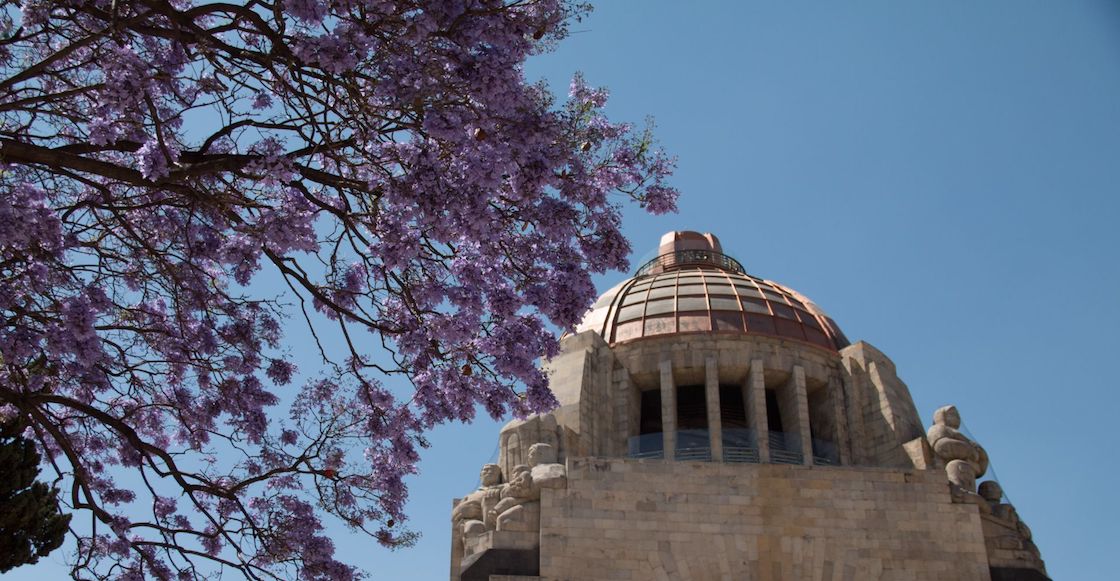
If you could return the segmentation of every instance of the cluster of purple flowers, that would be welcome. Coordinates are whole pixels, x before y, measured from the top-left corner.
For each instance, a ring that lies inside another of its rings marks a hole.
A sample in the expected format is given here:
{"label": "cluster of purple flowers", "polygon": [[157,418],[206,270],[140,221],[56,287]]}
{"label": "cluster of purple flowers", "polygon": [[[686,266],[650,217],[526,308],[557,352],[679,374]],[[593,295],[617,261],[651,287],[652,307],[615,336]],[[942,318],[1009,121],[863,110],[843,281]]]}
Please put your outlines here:
{"label": "cluster of purple flowers", "polygon": [[[407,544],[404,477],[415,472],[422,432],[443,421],[472,419],[478,405],[494,416],[540,412],[556,405],[538,361],[557,352],[556,328],[570,328],[595,298],[590,274],[625,267],[630,247],[620,232],[619,191],[654,213],[673,211],[677,193],[665,183],[673,161],[655,147],[648,132],[608,120],[601,112],[608,95],[577,77],[564,104],[523,78],[523,60],[564,36],[568,21],[584,8],[562,0],[290,0],[238,3],[69,0],[60,2],[4,2],[0,24],[0,411],[24,420],[66,487],[60,501],[88,517],[76,562],[95,576],[187,578],[218,568],[312,579],[346,579],[358,573],[337,560],[320,522],[326,512],[387,545]],[[298,370],[284,355],[281,321],[288,316],[311,324],[324,368]],[[247,288],[265,268],[282,278],[287,294],[277,298]]]}

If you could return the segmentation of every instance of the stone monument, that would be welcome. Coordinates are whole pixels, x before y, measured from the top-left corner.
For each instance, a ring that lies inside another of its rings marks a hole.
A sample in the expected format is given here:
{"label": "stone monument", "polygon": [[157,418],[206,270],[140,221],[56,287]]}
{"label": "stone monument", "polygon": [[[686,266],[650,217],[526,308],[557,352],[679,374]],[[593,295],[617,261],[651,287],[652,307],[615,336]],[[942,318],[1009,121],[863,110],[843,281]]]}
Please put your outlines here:
{"label": "stone monument", "polygon": [[789,287],[751,275],[708,233],[672,232],[663,236],[658,256],[599,298],[579,326],[561,339],[561,352],[545,364],[560,406],[553,412],[510,422],[500,431],[498,463],[483,467],[481,487],[452,503],[451,581],[711,580],[716,579],[818,580],[1044,581],[1048,576],[1030,531],[995,481],[976,482],[988,472],[988,453],[962,431],[960,414],[953,405],[938,409],[927,432],[909,393],[889,358],[866,341],[850,342],[823,309]]}

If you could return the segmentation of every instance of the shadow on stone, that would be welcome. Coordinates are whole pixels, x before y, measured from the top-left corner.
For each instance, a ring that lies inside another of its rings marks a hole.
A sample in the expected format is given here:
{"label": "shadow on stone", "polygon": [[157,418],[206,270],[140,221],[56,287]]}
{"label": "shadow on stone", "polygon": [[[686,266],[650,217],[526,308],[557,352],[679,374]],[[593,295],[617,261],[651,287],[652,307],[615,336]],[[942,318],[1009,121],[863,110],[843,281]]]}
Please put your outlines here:
{"label": "shadow on stone", "polygon": [[539,575],[539,549],[528,550],[524,549],[500,549],[496,548],[483,551],[470,556],[463,560],[461,575],[461,581],[489,581],[491,575],[517,575],[534,576]]}
{"label": "shadow on stone", "polygon": [[1038,570],[1027,568],[994,567],[990,569],[992,581],[1052,581],[1048,577]]}

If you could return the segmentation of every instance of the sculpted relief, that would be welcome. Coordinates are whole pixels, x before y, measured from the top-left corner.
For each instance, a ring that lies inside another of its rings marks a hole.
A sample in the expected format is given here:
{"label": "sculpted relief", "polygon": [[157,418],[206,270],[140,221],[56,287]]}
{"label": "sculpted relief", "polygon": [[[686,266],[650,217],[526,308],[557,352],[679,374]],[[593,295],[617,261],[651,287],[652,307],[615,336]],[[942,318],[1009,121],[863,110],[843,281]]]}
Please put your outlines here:
{"label": "sculpted relief", "polygon": [[498,502],[502,487],[502,474],[498,464],[487,464],[482,467],[480,474],[481,485],[478,489],[465,496],[455,507],[452,513],[452,521],[455,528],[463,538],[480,534],[486,531],[484,516],[490,508]]}
{"label": "sculpted relief", "polygon": [[481,474],[482,485],[476,490],[464,497],[453,510],[452,517],[453,524],[464,546],[475,546],[468,541],[491,531],[539,532],[540,526],[540,502],[542,490],[566,488],[567,482],[566,468],[557,462],[557,452],[551,444],[537,443],[529,447],[527,454],[528,465],[521,464],[513,467],[506,481],[502,481],[502,471],[497,464],[488,464],[483,467]]}
{"label": "sculpted relief", "polygon": [[522,420],[515,420],[503,427],[500,437],[500,453],[498,462],[506,476],[511,479],[514,469],[519,465],[530,465],[528,454],[533,445],[539,443],[549,444],[559,454],[563,448],[560,435],[562,430],[553,414],[542,414],[528,417]]}

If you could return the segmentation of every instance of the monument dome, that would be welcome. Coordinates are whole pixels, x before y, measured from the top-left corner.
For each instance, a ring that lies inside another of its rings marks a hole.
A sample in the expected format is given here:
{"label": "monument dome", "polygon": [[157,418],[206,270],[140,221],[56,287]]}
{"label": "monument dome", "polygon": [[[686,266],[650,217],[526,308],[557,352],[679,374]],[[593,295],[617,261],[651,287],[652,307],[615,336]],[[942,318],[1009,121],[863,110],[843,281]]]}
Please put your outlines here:
{"label": "monument dome", "polygon": [[551,412],[509,422],[498,435],[498,458],[481,469],[478,487],[452,502],[450,581],[701,580],[726,579],[812,580],[1047,581],[1045,567],[1030,531],[993,479],[977,483],[989,471],[988,453],[962,430],[961,413],[951,405],[936,410],[926,431],[909,391],[889,357],[863,340],[850,343],[832,319],[806,297],[781,284],[749,275],[711,233],[671,232],[663,236],[655,258],[601,296],[574,331],[562,337],[559,355],[543,363],[559,406]]}
{"label": "monument dome", "polygon": [[850,344],[834,321],[805,296],[779,283],[749,275],[738,261],[724,254],[716,235],[685,231],[668,233],[662,239],[657,256],[639,268],[636,275],[602,294],[575,332],[594,331],[611,344],[660,335],[682,333],[733,333],[756,334],[792,339],[836,351]]}

